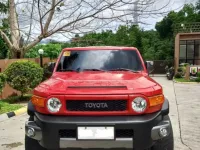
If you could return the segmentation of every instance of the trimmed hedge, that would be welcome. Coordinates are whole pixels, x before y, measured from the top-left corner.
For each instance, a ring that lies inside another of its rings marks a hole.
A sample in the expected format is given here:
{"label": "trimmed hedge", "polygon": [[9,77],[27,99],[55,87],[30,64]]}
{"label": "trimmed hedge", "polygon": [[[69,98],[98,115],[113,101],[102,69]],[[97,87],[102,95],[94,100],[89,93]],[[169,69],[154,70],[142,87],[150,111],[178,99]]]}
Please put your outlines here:
{"label": "trimmed hedge", "polygon": [[19,91],[21,91],[22,96],[29,91],[34,88],[42,81],[43,75],[43,70],[39,65],[34,62],[25,60],[21,60],[23,61],[19,61],[15,62],[8,66],[8,67],[5,71],[5,73],[7,77],[7,82],[10,86]]}
{"label": "trimmed hedge", "polygon": [[0,95],[2,92],[3,88],[5,85],[6,79],[6,75],[4,73],[0,73]]}

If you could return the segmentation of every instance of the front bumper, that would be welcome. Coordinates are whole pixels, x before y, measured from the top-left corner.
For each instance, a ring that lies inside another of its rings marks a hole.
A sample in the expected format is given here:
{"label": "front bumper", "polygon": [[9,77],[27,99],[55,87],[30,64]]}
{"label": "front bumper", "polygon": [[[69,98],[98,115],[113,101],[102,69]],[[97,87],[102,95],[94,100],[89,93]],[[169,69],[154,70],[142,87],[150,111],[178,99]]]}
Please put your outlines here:
{"label": "front bumper", "polygon": [[[163,128],[167,130],[167,135],[169,135],[171,126],[170,120],[166,117],[169,111],[168,103],[164,103],[162,111],[151,114],[139,116],[105,116],[91,117],[87,116],[83,117],[77,116],[53,116],[43,115],[36,112],[34,116],[34,121],[30,121],[26,122],[26,135],[30,128],[34,130],[34,134],[31,138],[38,140],[42,146],[48,149],[71,148],[127,148],[142,149],[146,149],[150,147],[159,139],[163,138],[159,131]],[[115,134],[115,140],[105,141],[93,141],[89,140],[85,141],[79,141],[76,136],[62,137],[60,136],[59,132],[64,129],[76,131],[78,126],[113,126],[116,131],[126,129],[133,131],[133,135],[128,137],[118,137]]]}

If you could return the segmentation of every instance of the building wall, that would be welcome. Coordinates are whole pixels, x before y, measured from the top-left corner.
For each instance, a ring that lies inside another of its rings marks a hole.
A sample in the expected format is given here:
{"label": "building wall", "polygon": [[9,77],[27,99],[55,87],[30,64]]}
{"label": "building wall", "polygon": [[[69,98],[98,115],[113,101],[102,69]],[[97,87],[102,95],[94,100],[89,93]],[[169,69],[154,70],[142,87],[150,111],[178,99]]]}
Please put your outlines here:
{"label": "building wall", "polygon": [[175,38],[175,50],[174,55],[175,61],[174,59],[175,63],[174,61],[175,67],[176,72],[177,70],[177,69],[179,66],[179,58],[180,40],[200,40],[200,32],[196,32],[198,33],[178,33]]}

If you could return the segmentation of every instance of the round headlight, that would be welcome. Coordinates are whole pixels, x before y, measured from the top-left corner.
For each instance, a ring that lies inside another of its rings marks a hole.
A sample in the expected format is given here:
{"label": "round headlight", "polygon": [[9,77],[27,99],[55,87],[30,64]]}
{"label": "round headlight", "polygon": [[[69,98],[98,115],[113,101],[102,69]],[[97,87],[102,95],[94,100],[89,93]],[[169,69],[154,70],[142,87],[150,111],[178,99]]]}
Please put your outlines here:
{"label": "round headlight", "polygon": [[140,97],[135,98],[132,102],[132,108],[135,112],[140,113],[144,112],[146,110],[147,106],[147,102],[144,98]]}
{"label": "round headlight", "polygon": [[59,99],[57,98],[50,98],[47,102],[47,107],[50,112],[55,113],[59,111],[62,105]]}

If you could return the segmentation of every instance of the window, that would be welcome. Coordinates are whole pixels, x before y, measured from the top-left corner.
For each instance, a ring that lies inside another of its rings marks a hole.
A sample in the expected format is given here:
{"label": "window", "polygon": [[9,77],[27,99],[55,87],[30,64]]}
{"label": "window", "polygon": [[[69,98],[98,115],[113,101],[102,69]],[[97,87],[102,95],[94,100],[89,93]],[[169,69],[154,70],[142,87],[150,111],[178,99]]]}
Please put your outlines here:
{"label": "window", "polygon": [[59,63],[57,70],[57,71],[74,70],[94,69],[108,70],[120,68],[124,68],[139,71],[143,70],[142,64],[137,52],[134,50],[86,50],[81,50],[79,51],[70,51],[68,55],[66,56],[62,56]]}
{"label": "window", "polygon": [[195,65],[200,65],[200,40],[192,40],[184,41],[186,40],[181,40],[180,43],[180,50],[179,63],[187,63]]}
{"label": "window", "polygon": [[200,40],[196,40],[195,43],[195,59],[200,59]]}
{"label": "window", "polygon": [[194,44],[192,45],[187,45],[187,59],[194,59]]}
{"label": "window", "polygon": [[180,45],[180,59],[186,59],[186,45]]}

